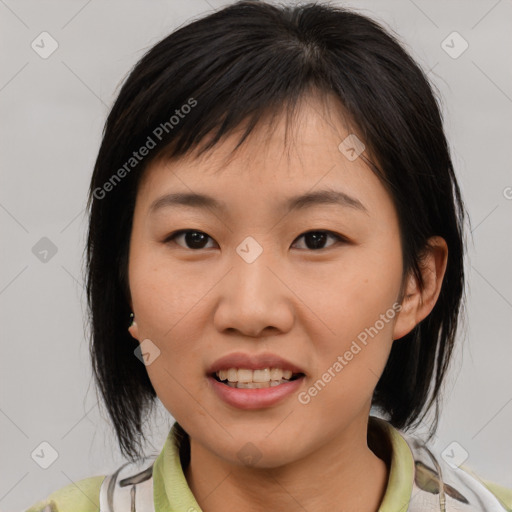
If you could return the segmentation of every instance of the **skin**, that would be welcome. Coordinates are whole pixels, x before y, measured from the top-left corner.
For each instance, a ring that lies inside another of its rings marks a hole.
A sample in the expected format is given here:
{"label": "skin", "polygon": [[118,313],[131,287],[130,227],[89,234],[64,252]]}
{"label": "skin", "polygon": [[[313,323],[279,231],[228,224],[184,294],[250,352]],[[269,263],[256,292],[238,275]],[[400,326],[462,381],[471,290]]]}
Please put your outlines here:
{"label": "skin", "polygon": [[[301,106],[290,152],[284,152],[284,116],[270,137],[267,125],[260,124],[227,166],[223,159],[229,154],[241,132],[232,135],[201,159],[194,161],[190,155],[173,162],[154,162],[148,167],[140,185],[136,201],[129,256],[129,279],[132,309],[136,320],[128,330],[140,342],[149,338],[162,352],[147,368],[148,375],[163,405],[191,437],[191,462],[184,475],[201,508],[206,512],[237,510],[294,512],[302,508],[311,512],[331,510],[377,511],[385,494],[390,468],[367,444],[367,427],[372,395],[395,340],[401,338],[430,313],[437,300],[446,267],[448,249],[444,240],[435,236],[422,268],[426,287],[421,292],[412,276],[406,276],[402,308],[308,404],[301,404],[294,393],[272,407],[246,411],[229,406],[215,394],[206,377],[207,367],[220,357],[236,351],[250,353],[273,352],[306,370],[306,378],[298,392],[308,390],[349,347],[358,334],[371,326],[399,300],[403,269],[397,214],[389,194],[361,158],[349,162],[337,147],[350,132],[334,99],[324,97],[310,97]],[[276,208],[285,198],[329,186],[360,200],[368,212],[336,205],[319,205],[285,214]],[[148,214],[152,201],[168,192],[204,192],[228,203],[227,212],[179,206]],[[235,250],[247,236],[255,238],[264,251],[249,265]],[[208,235],[201,249],[190,248],[184,236],[165,242],[170,233],[183,229],[197,230]],[[317,250],[302,234],[314,230],[327,230],[346,237],[350,242],[341,242],[329,236]],[[245,465],[237,454],[250,440],[262,456],[254,465]]]}

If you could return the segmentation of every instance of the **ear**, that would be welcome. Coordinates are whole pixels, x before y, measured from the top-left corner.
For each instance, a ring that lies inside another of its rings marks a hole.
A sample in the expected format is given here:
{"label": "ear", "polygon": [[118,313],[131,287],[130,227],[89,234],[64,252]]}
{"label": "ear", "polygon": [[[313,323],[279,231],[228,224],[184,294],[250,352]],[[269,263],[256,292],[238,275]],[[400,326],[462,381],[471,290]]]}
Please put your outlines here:
{"label": "ear", "polygon": [[132,324],[128,327],[129,333],[130,331],[131,336],[137,340],[139,340],[139,333],[138,326],[135,320],[134,320]]}
{"label": "ear", "polygon": [[415,276],[411,274],[407,277],[402,303],[402,308],[399,313],[394,326],[393,339],[399,339],[407,334],[432,311],[438,298],[446,269],[448,256],[448,248],[445,240],[440,235],[429,238],[427,247],[419,265],[423,280],[424,285],[423,290],[421,290]]}

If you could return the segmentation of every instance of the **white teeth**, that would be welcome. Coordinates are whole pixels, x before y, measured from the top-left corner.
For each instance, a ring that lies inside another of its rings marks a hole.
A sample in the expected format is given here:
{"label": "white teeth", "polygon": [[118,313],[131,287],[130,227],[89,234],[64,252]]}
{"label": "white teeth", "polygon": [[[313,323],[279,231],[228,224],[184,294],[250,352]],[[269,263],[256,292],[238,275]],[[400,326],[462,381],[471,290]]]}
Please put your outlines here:
{"label": "white teeth", "polygon": [[273,380],[280,380],[283,375],[283,370],[276,368],[272,368],[270,371],[270,378]]}
{"label": "white teeth", "polygon": [[269,382],[260,382],[262,383],[254,382],[227,382],[226,384],[230,387],[236,388],[251,389],[258,389],[277,386],[288,381],[283,379],[278,381],[276,380],[272,380]]}
{"label": "white teeth", "polygon": [[238,382],[237,386],[238,388],[253,389],[263,387],[261,384],[262,383],[250,382]]}
{"label": "white teeth", "polygon": [[239,369],[238,372],[238,382],[244,382],[248,383],[253,381],[253,371],[249,369]]}
{"label": "white teeth", "polygon": [[253,376],[252,378],[253,382],[269,382],[270,380],[270,371],[269,367],[264,369],[256,370],[253,371]]}
{"label": "white teeth", "polygon": [[257,386],[260,387],[276,386],[284,380],[287,381],[292,377],[293,373],[291,370],[285,370],[278,368],[266,368],[254,370],[241,368],[230,368],[217,371],[216,374],[221,381],[227,381],[230,383],[245,384],[237,387],[250,387],[244,385],[247,384],[267,384],[267,386]]}

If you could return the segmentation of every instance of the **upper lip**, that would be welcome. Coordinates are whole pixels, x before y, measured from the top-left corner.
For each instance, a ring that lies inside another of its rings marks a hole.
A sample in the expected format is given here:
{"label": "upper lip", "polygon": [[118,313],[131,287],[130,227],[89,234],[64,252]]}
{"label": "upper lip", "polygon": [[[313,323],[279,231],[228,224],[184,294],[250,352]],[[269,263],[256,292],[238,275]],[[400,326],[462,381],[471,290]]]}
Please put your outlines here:
{"label": "upper lip", "polygon": [[294,373],[305,373],[303,369],[293,363],[274,354],[269,353],[257,354],[247,354],[238,352],[226,355],[215,361],[208,369],[208,374],[214,374],[220,370],[225,370],[231,368],[237,368],[250,369],[254,370],[268,368],[278,368],[286,370],[290,370]]}

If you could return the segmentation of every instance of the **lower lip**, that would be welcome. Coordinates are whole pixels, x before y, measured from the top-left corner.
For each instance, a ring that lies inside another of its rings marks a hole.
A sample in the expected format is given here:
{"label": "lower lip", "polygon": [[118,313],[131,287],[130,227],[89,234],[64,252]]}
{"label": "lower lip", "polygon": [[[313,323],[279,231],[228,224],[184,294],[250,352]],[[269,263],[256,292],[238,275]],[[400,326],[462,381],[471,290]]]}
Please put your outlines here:
{"label": "lower lip", "polygon": [[281,384],[271,387],[256,389],[234,388],[220,382],[211,376],[208,376],[209,381],[220,398],[230,405],[237,408],[246,410],[263,408],[274,405],[286,397],[298,390],[304,380],[304,376],[298,378],[292,381]]}

